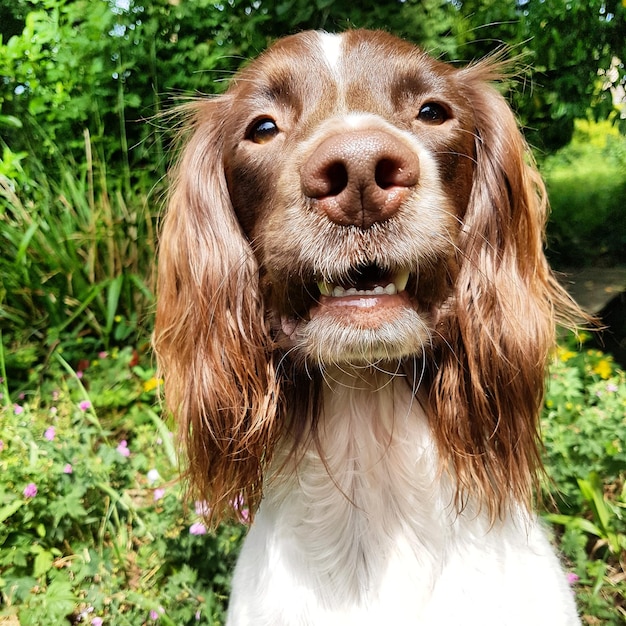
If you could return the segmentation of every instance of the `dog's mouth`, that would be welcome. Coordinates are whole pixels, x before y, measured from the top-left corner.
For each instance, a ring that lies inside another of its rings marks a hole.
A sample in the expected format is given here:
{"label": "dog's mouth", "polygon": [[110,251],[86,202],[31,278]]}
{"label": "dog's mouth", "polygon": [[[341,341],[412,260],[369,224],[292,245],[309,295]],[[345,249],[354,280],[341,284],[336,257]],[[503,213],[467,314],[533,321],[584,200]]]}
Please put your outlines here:
{"label": "dog's mouth", "polygon": [[[303,315],[280,315],[280,331],[277,337],[279,344],[290,350],[290,354],[310,359],[314,363],[343,363],[364,364],[424,353],[432,339],[432,332],[438,316],[427,292],[418,297],[419,271],[410,271],[406,265],[389,268],[372,263],[352,267],[328,278],[313,280],[304,291],[311,298],[303,301]],[[422,277],[428,285],[428,276]]]}
{"label": "dog's mouth", "polygon": [[349,271],[346,276],[334,282],[323,280],[318,280],[317,285],[320,295],[320,301],[325,301],[326,299],[363,298],[394,296],[405,291],[411,273],[407,270],[390,271],[373,264],[356,267]]}

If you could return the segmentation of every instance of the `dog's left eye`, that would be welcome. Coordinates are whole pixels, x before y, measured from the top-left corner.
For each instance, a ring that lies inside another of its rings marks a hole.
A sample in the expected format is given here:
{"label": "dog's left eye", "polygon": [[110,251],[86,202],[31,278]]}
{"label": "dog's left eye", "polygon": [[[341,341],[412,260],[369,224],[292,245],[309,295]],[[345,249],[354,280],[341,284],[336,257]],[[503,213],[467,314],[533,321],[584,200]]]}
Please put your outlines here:
{"label": "dog's left eye", "polygon": [[270,141],[279,133],[279,129],[275,121],[270,118],[262,118],[255,121],[247,130],[245,137],[248,140],[258,144],[263,144]]}
{"label": "dog's left eye", "polygon": [[421,106],[417,119],[428,124],[435,125],[443,124],[450,116],[448,110],[441,104],[434,102],[428,102]]}

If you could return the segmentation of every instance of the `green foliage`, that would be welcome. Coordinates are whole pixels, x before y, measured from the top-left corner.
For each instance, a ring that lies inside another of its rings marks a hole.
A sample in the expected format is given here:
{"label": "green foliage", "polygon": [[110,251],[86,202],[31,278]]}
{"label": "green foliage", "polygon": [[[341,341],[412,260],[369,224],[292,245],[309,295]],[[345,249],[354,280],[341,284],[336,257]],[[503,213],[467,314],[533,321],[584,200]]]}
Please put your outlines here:
{"label": "green foliage", "polygon": [[548,247],[555,263],[569,267],[583,265],[622,263],[626,262],[626,166],[626,139],[606,122],[601,125],[577,120],[575,133],[572,143],[544,160],[541,168],[546,180],[552,209],[548,231]]}
{"label": "green foliage", "polygon": [[[179,2],[156,0],[150,2],[103,0],[33,0],[29,3],[0,0],[0,9],[8,14],[0,56],[5,78],[0,84],[0,115],[17,118],[24,124],[21,133],[6,127],[5,140],[14,151],[33,150],[42,160],[58,141],[64,150],[81,151],[83,130],[87,128],[97,148],[132,182],[140,163],[164,172],[163,139],[149,124],[138,123],[167,107],[170,94],[214,93],[244,60],[256,55],[274,38],[310,27],[335,31],[351,27],[384,28],[406,37],[447,59],[481,57],[505,41],[534,68],[536,86],[516,93],[517,105],[534,143],[551,150],[568,142],[574,117],[585,117],[590,106],[598,117],[607,118],[613,109],[608,84],[618,85],[624,77],[624,67],[612,60],[626,57],[625,9],[623,2],[599,0],[583,3],[560,0],[534,0],[504,3],[493,0],[469,0],[453,2],[442,0],[365,0],[357,5],[346,0],[283,0],[279,2],[250,2],[246,0]],[[40,146],[37,128],[44,126],[49,140]],[[24,19],[23,32],[15,35],[15,24]]]}
{"label": "green foliage", "polygon": [[71,623],[97,624],[100,617],[108,624],[133,626],[158,619],[161,624],[221,624],[229,577],[243,530],[238,526],[223,526],[217,534],[207,534],[198,513],[182,508],[180,487],[176,481],[177,461],[169,430],[153,408],[158,382],[151,368],[140,366],[138,352],[128,349],[99,354],[97,359],[82,362],[83,370],[72,371],[59,354],[42,385],[11,402],[6,394],[0,410],[0,469],[3,479],[0,489],[0,616],[17,615],[22,626]]}
{"label": "green foliage", "polygon": [[[146,194],[137,189],[133,198],[108,187],[103,164],[93,161],[89,137],[85,134],[86,166],[68,163],[59,166],[59,179],[48,178],[41,167],[38,176],[30,177],[22,167],[23,156],[14,154],[5,147],[5,158],[0,166],[0,235],[4,252],[0,258],[0,329],[18,345],[39,343],[44,351],[58,343],[90,337],[97,341],[101,350],[125,342],[150,322],[149,311],[153,299],[150,280],[155,255],[153,221]],[[12,357],[8,365],[11,374],[21,363]],[[31,173],[37,164],[31,159]]]}
{"label": "green foliage", "polygon": [[610,119],[626,133],[626,119],[617,115],[611,88],[624,85],[626,70],[620,60],[626,59],[626,4],[620,0],[592,0],[585,2],[573,2],[569,0],[518,0],[514,2],[499,2],[495,0],[463,0],[460,4],[460,17],[455,34],[465,58],[479,58],[490,52],[500,42],[510,47],[529,68],[528,76],[533,83],[526,85],[520,84],[510,95],[532,145],[543,151],[551,152],[566,145],[570,141],[574,127],[574,120],[591,116],[595,119]]}
{"label": "green foliage", "polygon": [[560,347],[551,369],[542,427],[545,444],[545,460],[549,478],[545,490],[552,493],[554,511],[546,516],[549,521],[561,528],[560,548],[571,563],[579,581],[577,587],[579,605],[583,610],[589,624],[598,623],[595,619],[601,618],[603,624],[622,624],[626,614],[626,586],[624,577],[626,560],[626,375],[616,367],[611,358],[596,350],[578,351],[574,348]]}

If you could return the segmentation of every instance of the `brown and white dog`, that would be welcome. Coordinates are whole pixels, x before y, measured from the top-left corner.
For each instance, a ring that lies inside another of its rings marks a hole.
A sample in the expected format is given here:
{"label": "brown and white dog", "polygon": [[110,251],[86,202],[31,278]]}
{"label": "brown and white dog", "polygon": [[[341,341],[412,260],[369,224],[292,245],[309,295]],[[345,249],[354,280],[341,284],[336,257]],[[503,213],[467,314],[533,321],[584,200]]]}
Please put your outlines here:
{"label": "brown and white dog", "polygon": [[539,467],[538,416],[542,403],[546,359],[553,344],[555,320],[572,318],[577,309],[554,280],[541,248],[546,209],[545,190],[506,101],[487,83],[500,77],[500,64],[486,61],[461,69],[434,60],[412,45],[382,32],[354,31],[336,35],[308,31],[279,41],[236,76],[225,95],[198,101],[189,108],[186,142],[177,167],[161,238],[155,346],[166,389],[167,403],[180,425],[193,497],[207,501],[217,521],[236,503],[248,505],[254,518],[234,575],[228,622],[230,626],[358,626],[388,623],[410,625],[553,626],[579,624],[573,598],[561,567],[531,507]]}

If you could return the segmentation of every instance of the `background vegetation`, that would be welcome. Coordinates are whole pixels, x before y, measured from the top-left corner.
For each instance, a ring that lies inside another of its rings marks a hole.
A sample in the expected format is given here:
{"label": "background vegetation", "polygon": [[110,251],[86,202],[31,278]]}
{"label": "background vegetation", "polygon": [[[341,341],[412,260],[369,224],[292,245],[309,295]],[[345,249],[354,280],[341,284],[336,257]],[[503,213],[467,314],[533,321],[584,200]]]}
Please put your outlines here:
{"label": "background vegetation", "polygon": [[[170,149],[170,129],[160,127],[157,114],[192,94],[220,92],[238,66],[276,37],[305,28],[382,27],[409,38],[444,59],[466,61],[486,55],[505,43],[519,59],[517,76],[504,86],[547,178],[553,208],[548,251],[556,266],[624,264],[626,227],[626,117],[613,104],[615,89],[623,88],[626,51],[626,1],[516,0],[364,0],[357,5],[345,0],[145,0],[0,0],[0,473],[0,615],[16,624],[220,624],[228,592],[228,575],[244,526],[226,526],[213,536],[201,523],[202,502],[184,509],[176,476],[176,457],[166,419],[160,416],[148,343],[152,322],[155,244]],[[625,616],[626,504],[626,382],[610,357],[563,340],[553,366],[544,418],[549,481],[546,515],[564,554],[586,624],[622,624]]]}

